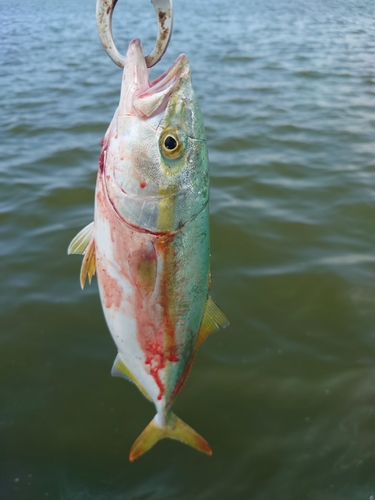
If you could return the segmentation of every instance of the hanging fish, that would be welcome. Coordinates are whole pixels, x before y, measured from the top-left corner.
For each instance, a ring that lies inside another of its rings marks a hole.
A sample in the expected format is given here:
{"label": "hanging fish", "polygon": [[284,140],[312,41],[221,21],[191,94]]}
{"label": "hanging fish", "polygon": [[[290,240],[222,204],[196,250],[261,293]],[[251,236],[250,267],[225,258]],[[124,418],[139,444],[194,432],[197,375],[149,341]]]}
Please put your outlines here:
{"label": "hanging fish", "polygon": [[80,253],[84,255],[80,276],[82,289],[87,276],[90,282],[96,271],[102,305],[108,326],[118,349],[111,374],[131,380],[156,407],[156,415],[134,443],[130,452],[131,461],[149,449],[159,440],[166,437],[179,440],[207,454],[213,453],[207,441],[170,411],[172,403],[184,384],[199,346],[210,333],[228,324],[226,317],[209,296],[210,280],[209,249],[209,180],[207,151],[202,118],[192,86],[188,61],[186,55],[180,55],[168,71],[151,83],[140,40],[130,42],[124,66],[120,103],[103,140],[96,187],[94,222],[85,227],[70,243],[68,254]]}

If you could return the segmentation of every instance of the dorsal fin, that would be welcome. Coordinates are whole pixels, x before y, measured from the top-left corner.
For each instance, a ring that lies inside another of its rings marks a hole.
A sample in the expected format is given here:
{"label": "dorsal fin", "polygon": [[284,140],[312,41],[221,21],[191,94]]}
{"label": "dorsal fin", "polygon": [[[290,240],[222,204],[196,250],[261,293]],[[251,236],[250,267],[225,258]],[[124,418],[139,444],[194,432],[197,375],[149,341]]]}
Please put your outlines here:
{"label": "dorsal fin", "polygon": [[210,296],[209,296],[205,304],[205,306],[201,324],[196,343],[195,349],[198,349],[202,342],[208,337],[210,333],[217,331],[220,327],[224,328],[229,325],[228,320],[225,315],[213,300]]}
{"label": "dorsal fin", "polygon": [[86,276],[88,276],[89,282],[91,285],[91,281],[96,269],[95,248],[95,241],[93,237],[92,237],[85,250],[80,272],[80,279],[81,287],[83,290],[86,280]]}
{"label": "dorsal fin", "polygon": [[141,392],[148,400],[152,401],[150,397],[146,391],[125,365],[121,359],[119,353],[115,359],[111,372],[111,375],[115,377],[120,377],[125,379],[135,384]]}
{"label": "dorsal fin", "polygon": [[91,223],[84,227],[73,239],[70,244],[68,248],[68,255],[73,254],[84,254],[87,247],[92,237],[93,233],[94,226],[94,222]]}

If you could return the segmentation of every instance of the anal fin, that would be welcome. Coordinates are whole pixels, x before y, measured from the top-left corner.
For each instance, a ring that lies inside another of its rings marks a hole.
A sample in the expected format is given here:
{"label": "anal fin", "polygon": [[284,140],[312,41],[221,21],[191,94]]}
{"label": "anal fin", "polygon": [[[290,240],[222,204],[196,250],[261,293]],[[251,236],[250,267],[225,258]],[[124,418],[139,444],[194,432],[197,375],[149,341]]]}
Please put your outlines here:
{"label": "anal fin", "polygon": [[143,395],[149,400],[152,401],[150,397],[146,391],[126,366],[121,359],[119,353],[116,357],[111,371],[111,375],[115,377],[120,377],[125,379],[135,384]]}
{"label": "anal fin", "polygon": [[220,309],[210,296],[209,296],[205,304],[203,316],[196,343],[195,349],[199,349],[198,348],[201,344],[211,333],[216,331],[220,328],[224,328],[229,325],[229,322],[222,310]]}

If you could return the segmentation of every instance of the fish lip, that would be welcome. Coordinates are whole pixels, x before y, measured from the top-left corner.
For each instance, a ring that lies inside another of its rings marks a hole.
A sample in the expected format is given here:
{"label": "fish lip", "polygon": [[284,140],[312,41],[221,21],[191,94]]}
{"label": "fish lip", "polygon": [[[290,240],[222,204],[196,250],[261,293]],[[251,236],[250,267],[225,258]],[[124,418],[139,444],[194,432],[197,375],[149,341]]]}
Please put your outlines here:
{"label": "fish lip", "polygon": [[165,87],[168,82],[173,79],[176,81],[182,76],[183,70],[187,68],[189,64],[186,54],[182,53],[176,59],[172,65],[161,75],[151,82],[150,81],[150,86],[149,90],[158,91]]}
{"label": "fish lip", "polygon": [[169,68],[167,70],[152,81],[149,80],[149,69],[146,65],[142,43],[140,39],[135,39],[130,42],[128,52],[131,59],[131,66],[134,68],[133,73],[134,79],[144,83],[143,84],[146,88],[137,92],[138,95],[151,90],[155,92],[161,90],[173,77],[177,80],[179,76],[179,72],[183,70],[189,64],[187,55],[183,53],[179,55]]}

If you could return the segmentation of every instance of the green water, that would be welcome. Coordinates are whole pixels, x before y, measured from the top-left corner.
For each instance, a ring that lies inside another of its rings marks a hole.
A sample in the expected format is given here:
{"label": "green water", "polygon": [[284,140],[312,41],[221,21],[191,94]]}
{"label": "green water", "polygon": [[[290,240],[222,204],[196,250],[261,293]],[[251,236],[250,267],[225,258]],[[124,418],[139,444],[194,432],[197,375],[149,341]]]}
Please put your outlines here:
{"label": "green water", "polygon": [[[213,335],[201,348],[189,378],[174,406],[175,412],[210,442],[214,456],[207,457],[179,443],[165,440],[132,465],[127,459],[130,446],[155,412],[134,386],[109,376],[116,351],[102,314],[96,282],[82,292],[79,286],[80,259],[65,255],[70,239],[93,218],[94,188],[101,140],[119,99],[121,72],[106,56],[96,34],[94,1],[1,0],[0,101],[1,114],[0,197],[0,499],[224,500],[372,500],[375,496],[375,185],[375,33],[373,0],[268,1],[206,2],[175,0],[175,29],[166,57],[151,73],[156,77],[183,51],[189,56],[194,84],[205,119],[211,166],[211,227],[213,295],[231,321],[230,327]],[[142,37],[147,51],[152,48],[156,29],[149,1],[119,1],[114,16],[115,39],[123,51],[131,38]]]}

